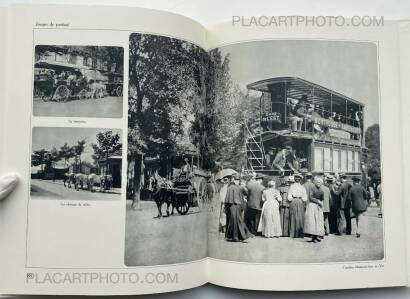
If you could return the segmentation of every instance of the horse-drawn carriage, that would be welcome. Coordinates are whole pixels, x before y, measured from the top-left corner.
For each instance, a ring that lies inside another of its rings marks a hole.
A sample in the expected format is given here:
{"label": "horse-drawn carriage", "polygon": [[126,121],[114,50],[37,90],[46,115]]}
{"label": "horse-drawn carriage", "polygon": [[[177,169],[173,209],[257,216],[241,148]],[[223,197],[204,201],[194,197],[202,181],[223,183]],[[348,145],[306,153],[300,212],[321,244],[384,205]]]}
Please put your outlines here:
{"label": "horse-drawn carriage", "polygon": [[163,204],[167,203],[167,215],[170,215],[169,209],[172,205],[171,215],[175,207],[179,214],[186,215],[191,207],[197,207],[201,210],[208,201],[207,180],[208,173],[198,170],[194,170],[192,174],[188,177],[184,176],[177,177],[172,180],[165,180],[157,179],[157,187],[154,196],[158,210],[158,216],[161,217],[162,213],[161,209]]}
{"label": "horse-drawn carriage", "polygon": [[112,73],[108,72],[104,74],[97,69],[81,68],[77,66],[66,63],[45,61],[40,60],[35,63],[34,86],[34,97],[40,98],[44,101],[49,101],[64,102],[77,99],[81,100],[93,98],[102,98],[108,95],[117,96],[122,96],[123,90],[122,74],[118,73]]}

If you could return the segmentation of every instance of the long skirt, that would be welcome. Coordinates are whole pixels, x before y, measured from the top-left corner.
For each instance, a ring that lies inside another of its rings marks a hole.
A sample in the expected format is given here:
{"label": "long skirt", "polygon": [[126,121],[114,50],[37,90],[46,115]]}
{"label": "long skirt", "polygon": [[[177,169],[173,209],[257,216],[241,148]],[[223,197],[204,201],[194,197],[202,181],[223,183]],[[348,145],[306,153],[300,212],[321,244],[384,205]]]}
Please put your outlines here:
{"label": "long skirt", "polygon": [[265,202],[263,206],[260,220],[257,231],[262,233],[263,236],[268,238],[273,237],[280,237],[282,234],[281,224],[279,210],[279,202],[273,199],[270,199]]}
{"label": "long skirt", "polygon": [[290,229],[290,208],[286,206],[281,206],[280,209],[281,224],[282,232],[282,236],[287,237],[289,237]]}
{"label": "long skirt", "polygon": [[224,203],[221,203],[219,218],[219,232],[224,232],[226,227],[226,212]]}
{"label": "long skirt", "polygon": [[304,224],[305,206],[304,202],[300,198],[296,198],[291,201],[290,206],[290,229],[289,236],[292,238],[302,238],[304,237],[303,228]]}
{"label": "long skirt", "polygon": [[309,202],[307,206],[306,211],[304,225],[304,232],[306,235],[313,236],[323,236],[324,234],[324,217],[322,208],[318,205],[314,203],[310,202]]}
{"label": "long skirt", "polygon": [[240,241],[248,239],[251,235],[248,229],[245,224],[243,217],[243,211],[242,206],[234,204],[226,204],[226,226],[225,239],[232,241]]}

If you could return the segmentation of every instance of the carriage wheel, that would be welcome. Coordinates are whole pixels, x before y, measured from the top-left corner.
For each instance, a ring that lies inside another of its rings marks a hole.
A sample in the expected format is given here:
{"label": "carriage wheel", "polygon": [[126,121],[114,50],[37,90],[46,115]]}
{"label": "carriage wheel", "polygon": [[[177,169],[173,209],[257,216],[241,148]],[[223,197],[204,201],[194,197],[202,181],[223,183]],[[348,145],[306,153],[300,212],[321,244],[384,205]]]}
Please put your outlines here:
{"label": "carriage wheel", "polygon": [[64,85],[59,85],[61,86],[58,86],[55,92],[53,97],[56,101],[61,102],[65,102],[67,101],[70,94],[70,91],[68,87]]}
{"label": "carriage wheel", "polygon": [[82,89],[78,94],[78,98],[81,100],[87,99],[88,93],[87,89]]}
{"label": "carriage wheel", "polygon": [[119,97],[121,97],[123,95],[123,91],[122,86],[118,86],[115,90],[115,94]]}
{"label": "carriage wheel", "polygon": [[48,95],[44,93],[41,95],[41,99],[45,102],[47,102],[51,100],[52,98],[52,94],[48,94]]}
{"label": "carriage wheel", "polygon": [[177,206],[176,209],[179,214],[184,215],[188,213],[190,205],[189,201],[186,201],[180,205]]}

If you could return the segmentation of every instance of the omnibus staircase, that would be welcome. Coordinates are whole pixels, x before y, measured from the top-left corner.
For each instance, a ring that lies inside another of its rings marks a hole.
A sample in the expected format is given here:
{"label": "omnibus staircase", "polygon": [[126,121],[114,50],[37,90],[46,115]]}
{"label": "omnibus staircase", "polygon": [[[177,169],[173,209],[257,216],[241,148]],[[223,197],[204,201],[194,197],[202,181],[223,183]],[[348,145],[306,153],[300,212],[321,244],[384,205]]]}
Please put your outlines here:
{"label": "omnibus staircase", "polygon": [[247,166],[251,171],[256,172],[260,171],[259,172],[264,170],[266,166],[264,164],[264,157],[265,155],[263,145],[259,142],[257,140],[250,130],[249,131],[249,127],[245,123],[245,146],[246,152]]}

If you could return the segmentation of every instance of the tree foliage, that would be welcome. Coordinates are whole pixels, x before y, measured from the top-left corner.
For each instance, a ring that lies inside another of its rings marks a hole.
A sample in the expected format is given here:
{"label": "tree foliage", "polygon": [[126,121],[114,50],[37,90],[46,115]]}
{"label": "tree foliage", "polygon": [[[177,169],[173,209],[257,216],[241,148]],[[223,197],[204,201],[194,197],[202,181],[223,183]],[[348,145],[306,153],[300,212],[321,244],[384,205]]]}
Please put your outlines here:
{"label": "tree foliage", "polygon": [[100,132],[96,135],[97,143],[91,145],[94,151],[93,158],[97,165],[99,160],[106,159],[113,154],[120,152],[122,147],[120,135],[117,133],[115,134],[111,131],[107,131],[103,132]]}
{"label": "tree foliage", "polygon": [[133,34],[130,39],[129,83],[128,142],[128,155],[133,156],[144,153],[151,156],[168,157],[174,155],[177,143],[186,143],[198,141],[201,127],[197,121],[204,113],[205,76],[203,62],[206,53],[200,48],[193,44],[179,40],[161,36],[138,34]]}
{"label": "tree foliage", "polygon": [[368,127],[365,133],[365,144],[367,148],[367,154],[364,161],[367,165],[368,175],[374,179],[380,179],[381,174],[380,165],[380,131],[379,124],[375,124],[369,127]]}

